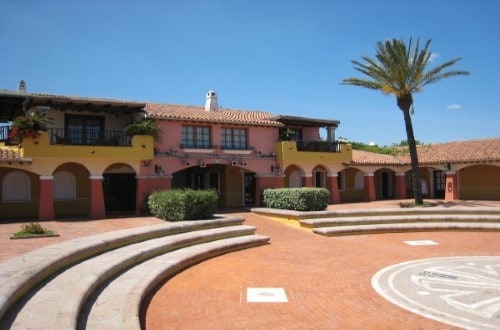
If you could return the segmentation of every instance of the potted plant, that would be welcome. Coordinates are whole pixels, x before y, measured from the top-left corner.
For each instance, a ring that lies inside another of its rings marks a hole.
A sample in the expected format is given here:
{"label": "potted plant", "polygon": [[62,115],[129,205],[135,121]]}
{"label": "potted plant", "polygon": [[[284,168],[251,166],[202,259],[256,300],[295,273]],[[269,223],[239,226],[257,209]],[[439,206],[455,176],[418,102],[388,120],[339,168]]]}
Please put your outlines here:
{"label": "potted plant", "polygon": [[53,119],[49,117],[46,112],[39,111],[35,111],[26,116],[20,116],[14,119],[12,123],[9,135],[9,139],[12,143],[16,143],[21,144],[24,138],[37,138],[40,134],[40,130],[44,129],[46,124],[53,124]]}
{"label": "potted plant", "polygon": [[154,120],[149,118],[145,118],[138,121],[135,121],[129,124],[125,127],[125,131],[127,135],[131,136],[138,135],[145,135],[152,136],[156,140],[158,140],[161,132],[159,127],[155,124]]}

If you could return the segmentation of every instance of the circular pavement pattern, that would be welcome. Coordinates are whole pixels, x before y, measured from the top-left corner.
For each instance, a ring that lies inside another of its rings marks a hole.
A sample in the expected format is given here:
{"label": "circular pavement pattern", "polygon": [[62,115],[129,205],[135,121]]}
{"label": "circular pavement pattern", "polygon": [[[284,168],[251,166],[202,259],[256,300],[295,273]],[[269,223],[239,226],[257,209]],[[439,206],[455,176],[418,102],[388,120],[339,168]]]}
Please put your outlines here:
{"label": "circular pavement pattern", "polygon": [[471,256],[469,257],[450,257],[415,260],[390,266],[379,271],[372,277],[372,285],[377,292],[391,302],[407,310],[435,320],[455,326],[474,329],[500,329],[500,256]]}

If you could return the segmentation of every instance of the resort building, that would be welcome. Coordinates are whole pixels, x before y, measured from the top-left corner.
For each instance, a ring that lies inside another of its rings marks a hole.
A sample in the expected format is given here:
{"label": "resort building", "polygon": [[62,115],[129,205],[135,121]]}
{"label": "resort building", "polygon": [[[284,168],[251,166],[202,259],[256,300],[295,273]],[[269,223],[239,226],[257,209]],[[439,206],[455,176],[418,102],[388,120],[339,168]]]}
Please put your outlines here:
{"label": "resort building", "polygon": [[[264,189],[282,187],[324,187],[330,191],[332,204],[347,201],[372,201],[378,199],[411,197],[410,157],[404,152],[396,156],[382,155],[352,149],[350,144],[338,141],[335,134],[340,121],[271,114],[267,112],[219,108],[216,91],[209,91],[205,97],[205,104],[197,106],[126,101],[122,100],[30,93],[22,81],[17,90],[0,90],[0,218],[34,218],[41,220],[75,216],[99,218],[118,212],[140,213],[149,194],[157,190],[187,187],[195,189],[216,189],[219,195],[219,208],[230,208],[262,205],[261,195]],[[422,173],[422,186],[426,198],[463,199],[500,199],[500,138],[422,146],[418,147]],[[34,114],[43,114],[53,120],[25,134],[22,139],[14,139],[12,120],[22,115],[28,121]],[[147,135],[126,135],[128,124],[145,118],[152,119],[162,132],[157,140]]]}

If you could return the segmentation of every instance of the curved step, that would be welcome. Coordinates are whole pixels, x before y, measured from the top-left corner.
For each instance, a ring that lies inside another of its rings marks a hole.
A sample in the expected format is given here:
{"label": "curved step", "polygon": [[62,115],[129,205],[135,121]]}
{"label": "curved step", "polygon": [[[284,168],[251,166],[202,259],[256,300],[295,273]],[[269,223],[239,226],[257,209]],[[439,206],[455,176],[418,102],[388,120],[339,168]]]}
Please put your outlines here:
{"label": "curved step", "polygon": [[228,226],[241,225],[245,219],[238,217],[228,217],[199,221],[187,221],[167,223],[158,225],[139,227],[104,233],[87,237],[82,237],[29,252],[18,257],[9,260],[1,264],[0,271],[0,280],[2,284],[0,288],[0,321],[9,308],[34,287],[53,274],[70,265],[86,259],[103,252],[138,242],[163,236],[196,230],[214,228],[222,226]]}
{"label": "curved step", "polygon": [[468,214],[431,214],[427,215],[420,214],[416,215],[399,215],[375,216],[323,218],[308,219],[299,221],[302,227],[313,228],[332,226],[358,225],[379,223],[380,224],[401,223],[424,222],[422,223],[434,222],[488,222],[500,222],[500,214],[496,215]]}
{"label": "curved step", "polygon": [[433,222],[431,223],[403,223],[383,224],[363,225],[345,226],[323,227],[313,229],[314,233],[326,236],[355,235],[360,234],[383,233],[405,232],[418,231],[450,230],[476,230],[495,231],[500,230],[500,224],[496,223],[457,222]]}
{"label": "curved step", "polygon": [[252,235],[255,231],[255,227],[242,225],[208,229],[166,236],[136,243],[112,250],[91,258],[67,268],[54,276],[35,292],[31,294],[30,299],[23,303],[19,311],[15,310],[7,315],[6,322],[14,328],[23,329],[29,327],[36,318],[38,328],[75,329],[79,312],[83,303],[99,285],[116,274],[136,264],[163,253],[206,242],[235,236]]}
{"label": "curved step", "polygon": [[500,209],[493,207],[453,207],[435,206],[433,207],[396,208],[362,209],[351,209],[316,211],[308,211],[308,212],[268,208],[251,208],[252,212],[266,216],[286,218],[295,220],[299,220],[321,218],[350,217],[381,216],[388,216],[417,215],[446,214],[450,215],[455,214],[484,215],[500,215]]}
{"label": "curved step", "polygon": [[87,310],[91,309],[87,315],[82,315],[79,324],[78,329],[141,329],[140,317],[141,305],[145,297],[158,285],[168,278],[190,266],[204,260],[230,252],[265,244],[269,241],[269,237],[260,235],[251,235],[220,240],[189,247],[158,256],[132,268],[119,276],[102,289],[98,296],[89,299]]}

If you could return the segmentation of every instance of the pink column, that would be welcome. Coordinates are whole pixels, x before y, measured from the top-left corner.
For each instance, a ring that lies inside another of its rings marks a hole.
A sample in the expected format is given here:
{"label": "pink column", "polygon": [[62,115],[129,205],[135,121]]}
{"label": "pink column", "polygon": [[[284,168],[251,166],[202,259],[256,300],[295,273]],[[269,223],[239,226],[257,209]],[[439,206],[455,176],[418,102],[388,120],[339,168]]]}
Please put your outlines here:
{"label": "pink column", "polygon": [[376,200],[375,186],[374,183],[374,173],[365,173],[364,176],[364,200],[367,201],[372,201]]}
{"label": "pink column", "polygon": [[456,172],[448,171],[447,173],[446,171],[445,188],[445,201],[451,201],[458,200],[458,193],[457,174]]}
{"label": "pink column", "polygon": [[90,176],[90,217],[94,219],[105,218],[106,215],[104,199],[103,188],[102,184],[103,178],[102,176]]}
{"label": "pink column", "polygon": [[307,175],[302,177],[302,186],[305,187],[313,187],[313,180],[312,176],[307,176]]}
{"label": "pink column", "polygon": [[398,199],[403,199],[407,198],[406,191],[405,177],[405,173],[396,173],[395,176],[395,198]]}
{"label": "pink column", "polygon": [[327,180],[326,185],[331,195],[330,202],[332,204],[336,204],[340,203],[340,198],[338,186],[338,173],[337,175],[336,173],[329,176],[327,176]]}
{"label": "pink column", "polygon": [[283,176],[279,176],[272,175],[268,176],[257,176],[256,179],[256,188],[255,205],[257,206],[261,206],[262,204],[262,193],[265,189],[270,188],[283,188],[285,185],[285,177]]}
{"label": "pink column", "polygon": [[146,197],[154,191],[167,190],[171,189],[171,176],[160,177],[154,176],[141,176],[136,178],[136,214],[140,214],[140,212]]}
{"label": "pink column", "polygon": [[42,221],[47,220],[55,220],[55,213],[53,195],[53,176],[40,176],[40,192],[39,205],[38,220]]}

